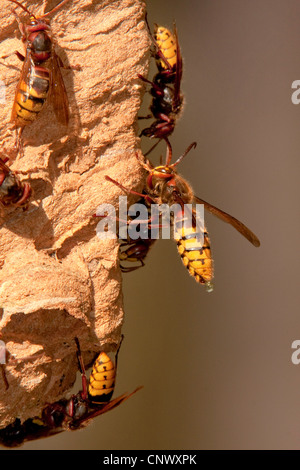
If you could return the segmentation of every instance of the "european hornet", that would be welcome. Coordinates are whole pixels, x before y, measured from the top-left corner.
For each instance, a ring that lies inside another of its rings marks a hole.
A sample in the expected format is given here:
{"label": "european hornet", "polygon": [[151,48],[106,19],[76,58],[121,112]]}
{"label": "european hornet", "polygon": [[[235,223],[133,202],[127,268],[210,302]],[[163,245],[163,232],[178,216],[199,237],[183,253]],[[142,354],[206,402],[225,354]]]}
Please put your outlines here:
{"label": "european hornet", "polygon": [[56,53],[48,16],[62,7],[68,0],[63,0],[55,7],[50,11],[41,16],[36,16],[17,0],[8,0],[21,8],[30,16],[26,22],[22,22],[17,16],[17,20],[26,52],[25,56],[19,52],[15,52],[17,56],[23,63],[20,79],[16,89],[14,102],[11,115],[11,122],[14,123],[17,130],[17,147],[18,151],[22,150],[21,136],[25,127],[36,120],[47,99],[52,103],[56,117],[59,123],[64,125],[68,125],[69,119],[69,105],[66,90],[60,69],[63,64],[61,60]]}
{"label": "european hornet", "polygon": [[151,114],[144,118],[149,118],[153,116],[156,119],[150,127],[144,129],[140,134],[151,138],[166,139],[173,133],[175,124],[183,105],[183,97],[180,90],[182,75],[182,60],[176,26],[174,25],[173,33],[165,27],[155,25],[154,36],[152,35],[146,17],[146,21],[150,35],[155,47],[154,57],[155,56],[158,72],[154,77],[152,82],[141,75],[138,75],[141,80],[151,85],[150,93],[153,97],[150,108]]}
{"label": "european hornet", "polygon": [[[213,260],[211,254],[210,241],[205,226],[198,223],[196,215],[195,204],[203,204],[205,209],[225,222],[231,225],[256,247],[260,247],[260,242],[254,233],[241,222],[227,213],[205,201],[195,196],[191,187],[187,181],[181,176],[177,172],[175,168],[196,144],[194,141],[179,158],[175,162],[171,164],[172,156],[172,147],[167,139],[167,149],[165,165],[160,165],[154,168],[148,160],[146,163],[140,161],[140,163],[148,173],[144,190],[145,194],[141,194],[134,191],[128,191],[141,196],[144,198],[145,203],[149,205],[156,204],[160,206],[165,205],[177,207],[177,211],[173,217],[173,224],[175,218],[175,223],[174,238],[177,243],[177,247],[183,263],[197,282],[206,285],[208,291],[212,291],[213,267]],[[116,184],[126,191],[128,190],[110,177],[106,177],[106,179]],[[182,223],[189,214],[188,223]],[[187,209],[187,204],[191,204],[193,209]]]}
{"label": "european hornet", "polygon": [[[127,240],[121,243],[120,244],[119,252],[120,268],[122,272],[130,272],[135,270],[145,265],[144,261],[151,247],[157,239],[151,239],[151,227],[148,221],[141,224],[141,231],[146,230],[145,238],[131,239],[128,233]],[[136,204],[145,204],[144,198],[141,198]],[[149,213],[149,218],[151,217],[149,209],[149,206],[146,206]]]}
{"label": "european hornet", "polygon": [[[148,219],[142,220],[143,221],[136,219],[129,214],[127,214],[128,220],[123,220],[118,217],[115,219],[119,222],[121,222],[128,227],[126,235],[126,239],[121,234],[120,227],[116,228],[117,237],[122,240],[119,245],[119,265],[122,272],[130,272],[146,265],[144,261],[151,247],[157,239],[151,238],[151,229],[153,222],[151,224],[151,219],[150,206],[144,201],[145,194],[137,201],[136,205],[140,208],[140,207],[144,208],[148,215]],[[138,234],[138,238],[132,238],[130,235],[130,226],[134,225],[139,225],[140,229]],[[122,188],[125,192],[132,193],[136,192],[128,190],[117,182],[106,176],[106,178]],[[92,217],[106,217],[109,215],[100,215],[96,213]],[[150,198],[148,203],[151,203]]]}
{"label": "european hornet", "polygon": [[118,353],[120,348],[120,344],[116,353],[114,363],[105,352],[100,352],[93,365],[89,381],[87,379],[78,339],[75,338],[77,349],[77,356],[79,369],[82,377],[82,389],[75,395],[68,399],[62,399],[54,403],[46,405],[42,411],[41,416],[30,418],[22,423],[18,417],[12,424],[0,430],[0,444],[6,447],[16,447],[21,445],[25,442],[51,436],[67,430],[77,430],[87,425],[90,420],[115,408],[125,401],[143,387],[139,387],[129,394],[124,394],[112,400],[111,399],[114,392]]}
{"label": "european hornet", "polygon": [[[135,270],[145,265],[144,261],[151,247],[155,243],[156,239],[151,238],[151,225],[153,225],[153,221],[151,222],[151,217],[150,206],[146,204],[144,197],[137,201],[137,205],[143,205],[146,207],[148,214],[148,220],[140,222],[140,237],[137,239],[132,239],[128,232],[127,236],[127,240],[120,243],[119,254],[120,268],[122,272],[130,272]],[[128,224],[133,223],[134,225],[134,220],[129,214],[129,219]]]}
{"label": "european hornet", "polygon": [[41,418],[29,418],[23,424],[19,418],[16,418],[15,421],[4,428],[0,429],[0,445],[11,448],[17,447],[22,445],[27,441],[39,439],[43,437],[49,437],[52,433],[52,429],[45,424]]}
{"label": "european hornet", "polygon": [[26,182],[22,182],[17,176],[16,173],[12,172],[6,164],[8,160],[7,158],[4,159],[0,158],[0,206],[12,206],[21,207],[26,210],[30,198],[32,194],[32,190],[30,184]]}

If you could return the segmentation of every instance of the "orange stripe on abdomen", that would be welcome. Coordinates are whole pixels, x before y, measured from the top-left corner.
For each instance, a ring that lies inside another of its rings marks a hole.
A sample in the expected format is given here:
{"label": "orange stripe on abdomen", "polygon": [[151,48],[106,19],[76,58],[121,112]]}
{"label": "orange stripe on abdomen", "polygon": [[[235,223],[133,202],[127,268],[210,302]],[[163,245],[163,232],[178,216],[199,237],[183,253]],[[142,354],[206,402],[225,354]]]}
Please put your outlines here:
{"label": "orange stripe on abdomen", "polygon": [[44,105],[48,95],[50,82],[50,78],[49,71],[42,67],[32,67],[31,72],[28,78],[28,82],[22,80],[17,90],[12,114],[16,116],[16,124],[23,126],[28,124],[35,120],[39,112],[40,112]]}

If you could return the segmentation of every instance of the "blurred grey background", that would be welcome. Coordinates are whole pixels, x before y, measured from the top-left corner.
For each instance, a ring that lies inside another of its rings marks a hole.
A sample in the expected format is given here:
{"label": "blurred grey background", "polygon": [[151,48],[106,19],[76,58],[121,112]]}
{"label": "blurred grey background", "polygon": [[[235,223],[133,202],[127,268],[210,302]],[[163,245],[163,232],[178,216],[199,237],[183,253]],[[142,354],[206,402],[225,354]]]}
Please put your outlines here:
{"label": "blurred grey background", "polygon": [[[144,268],[124,276],[124,298],[126,310],[124,329],[125,339],[120,352],[118,376],[115,396],[144,384],[144,389],[117,409],[100,417],[84,430],[26,444],[22,449],[252,449],[300,449],[300,367],[291,363],[292,341],[300,338],[299,277],[299,192],[300,107],[292,104],[292,81],[300,79],[300,4],[298,0],[164,0],[152,0],[147,3],[150,25],[155,22],[171,27],[176,19],[184,61],[183,88],[186,99],[184,112],[171,139],[175,156],[179,156],[193,140],[199,144],[181,164],[179,170],[190,182],[198,195],[245,222],[261,238],[261,248],[255,248],[229,226],[207,213],[206,217],[215,263],[215,291],[209,294],[191,278],[182,265],[173,241],[158,241],[151,252]],[[156,163],[166,151],[162,143],[150,158]],[[143,138],[142,147],[145,152],[151,143]]]}

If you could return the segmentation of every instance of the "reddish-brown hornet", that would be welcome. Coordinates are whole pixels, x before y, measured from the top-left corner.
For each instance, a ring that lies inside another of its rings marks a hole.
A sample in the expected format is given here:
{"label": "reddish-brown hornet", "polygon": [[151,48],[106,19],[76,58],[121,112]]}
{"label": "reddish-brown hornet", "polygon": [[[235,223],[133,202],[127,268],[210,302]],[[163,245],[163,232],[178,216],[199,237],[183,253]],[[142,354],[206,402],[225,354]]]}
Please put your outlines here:
{"label": "reddish-brown hornet", "polygon": [[18,417],[12,424],[0,430],[0,445],[7,447],[17,447],[28,441],[52,436],[67,430],[73,431],[81,428],[85,426],[94,418],[115,408],[139,391],[143,387],[139,387],[130,393],[125,393],[116,398],[111,399],[114,391],[117,366],[117,358],[120,344],[117,350],[114,363],[105,352],[100,352],[93,365],[91,376],[87,379],[78,339],[75,338],[77,349],[77,355],[78,363],[82,378],[82,389],[76,395],[72,395],[69,399],[62,399],[52,404],[48,404],[44,407],[41,416],[27,419],[23,424]]}
{"label": "reddish-brown hornet", "polygon": [[24,45],[26,51],[25,56],[18,52],[16,52],[19,59],[23,61],[23,65],[20,79],[16,89],[15,97],[11,117],[11,121],[14,123],[17,130],[17,149],[22,151],[21,135],[25,127],[35,121],[48,98],[53,105],[57,120],[63,125],[67,125],[69,120],[69,108],[67,95],[60,69],[63,64],[61,60],[56,54],[50,26],[48,16],[56,11],[64,5],[68,0],[63,0],[54,8],[49,12],[41,16],[36,16],[17,0],[8,0],[21,8],[29,15],[29,19],[24,23],[16,16]]}
{"label": "reddish-brown hornet", "polygon": [[[141,229],[141,233],[144,232],[145,238],[132,239],[128,233],[127,236],[127,240],[120,243],[119,254],[120,268],[122,272],[130,272],[135,270],[145,265],[144,261],[151,247],[152,247],[156,240],[151,238],[151,215],[150,206],[146,204],[145,199],[141,198],[137,203],[139,205],[144,205],[148,212],[148,220],[147,220],[140,224]],[[134,219],[130,216],[129,218],[128,224],[133,222]]]}
{"label": "reddish-brown hornet", "polygon": [[[118,182],[107,176],[105,178],[118,186],[125,191],[142,197],[149,208],[154,204],[165,205],[176,208],[176,216],[173,220],[175,230],[174,237],[177,243],[178,252],[181,258],[183,263],[197,282],[206,285],[208,291],[212,291],[213,267],[213,261],[211,253],[209,236],[205,226],[198,222],[196,216],[195,208],[190,209],[185,205],[192,205],[199,204],[203,205],[206,210],[232,226],[251,243],[256,247],[260,247],[260,241],[252,231],[236,218],[198,197],[194,193],[190,185],[182,176],[177,173],[176,167],[188,153],[197,144],[193,142],[179,158],[172,164],[172,149],[169,141],[167,139],[167,150],[165,163],[155,167],[150,164],[150,162],[145,163],[140,160],[140,163],[148,173],[143,194],[127,189]],[[191,216],[186,223],[183,223],[190,211]],[[132,245],[135,247],[139,245]]]}
{"label": "reddish-brown hornet", "polygon": [[153,97],[150,109],[152,115],[145,117],[148,118],[153,116],[155,120],[152,125],[141,132],[141,135],[147,136],[151,138],[166,139],[171,135],[174,130],[175,124],[183,105],[183,98],[180,88],[182,76],[182,58],[179,45],[176,26],[174,26],[173,33],[163,26],[155,26],[154,36],[152,36],[146,17],[146,22],[153,42],[155,46],[155,50],[154,54],[158,71],[151,82],[140,74],[138,78],[151,85],[150,93]]}
{"label": "reddish-brown hornet", "polygon": [[32,190],[29,183],[20,181],[16,174],[10,170],[6,163],[8,159],[6,158],[4,159],[0,158],[0,206],[11,206],[22,207],[26,210],[30,198],[32,194]]}

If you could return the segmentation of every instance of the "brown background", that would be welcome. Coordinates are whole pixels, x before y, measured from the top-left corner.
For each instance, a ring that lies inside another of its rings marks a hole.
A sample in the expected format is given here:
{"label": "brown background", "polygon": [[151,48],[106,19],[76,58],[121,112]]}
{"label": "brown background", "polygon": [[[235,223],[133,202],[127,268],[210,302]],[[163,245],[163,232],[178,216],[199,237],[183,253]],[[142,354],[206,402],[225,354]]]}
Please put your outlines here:
{"label": "brown background", "polygon": [[[120,408],[99,418],[85,430],[27,444],[23,449],[276,449],[299,449],[300,421],[300,367],[291,363],[291,342],[300,337],[299,294],[299,189],[300,107],[291,103],[291,83],[300,78],[299,29],[300,5],[298,0],[212,0],[166,1],[153,0],[148,3],[149,21],[169,25],[176,19],[184,61],[183,89],[186,96],[186,108],[172,139],[175,154],[179,155],[192,141],[197,140],[198,146],[181,165],[180,171],[192,184],[198,195],[238,217],[252,228],[261,239],[262,246],[257,250],[230,227],[210,215],[206,216],[215,258],[215,291],[210,295],[190,277],[182,266],[173,241],[159,241],[153,250],[144,269],[123,276],[126,314],[124,329],[125,339],[120,353],[116,395],[144,384],[144,389]],[[145,138],[141,144],[144,150],[150,145]],[[159,151],[152,154],[153,161],[158,161]]]}

